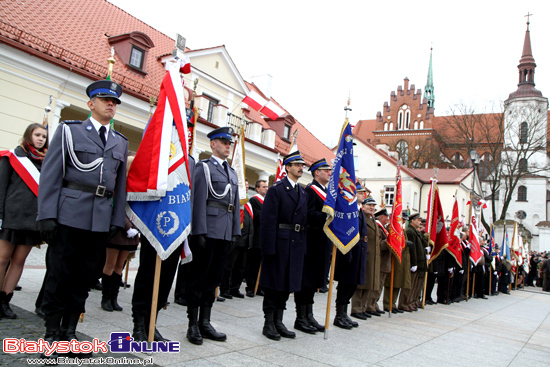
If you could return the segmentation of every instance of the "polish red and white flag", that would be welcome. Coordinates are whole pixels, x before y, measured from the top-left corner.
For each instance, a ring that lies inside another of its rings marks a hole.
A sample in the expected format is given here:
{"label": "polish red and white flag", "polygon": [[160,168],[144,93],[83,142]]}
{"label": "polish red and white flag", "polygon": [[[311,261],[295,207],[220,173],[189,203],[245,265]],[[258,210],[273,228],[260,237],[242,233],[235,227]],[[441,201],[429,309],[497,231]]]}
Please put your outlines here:
{"label": "polish red and white flag", "polygon": [[262,113],[268,117],[273,120],[275,120],[284,114],[284,110],[283,110],[276,104],[273,101],[269,100],[271,101],[267,102],[259,112]]}
{"label": "polish red and white flag", "polygon": [[248,93],[248,94],[243,100],[242,102],[245,103],[252,108],[257,111],[258,111],[268,102],[264,98],[259,95],[256,91],[252,90]]}

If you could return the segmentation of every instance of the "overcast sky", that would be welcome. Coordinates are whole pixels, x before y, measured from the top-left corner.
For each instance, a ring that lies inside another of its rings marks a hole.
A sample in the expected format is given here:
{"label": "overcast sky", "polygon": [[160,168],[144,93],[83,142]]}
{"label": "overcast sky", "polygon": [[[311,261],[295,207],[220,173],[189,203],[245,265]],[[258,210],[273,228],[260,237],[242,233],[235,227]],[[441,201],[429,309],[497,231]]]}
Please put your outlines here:
{"label": "overcast sky", "polygon": [[477,110],[483,112],[485,107],[501,103],[517,88],[518,76],[517,66],[521,55],[528,12],[532,13],[530,29],[533,53],[537,66],[535,77],[536,87],[546,96],[550,96],[550,0],[498,1],[487,0],[439,1],[377,1],[279,0],[275,1],[223,0],[195,1],[151,0],[108,0],[114,4],[172,38],[179,32],[185,37],[189,48],[198,49],[224,45],[245,80],[251,81],[253,76],[269,74],[273,77],[272,96],[297,119],[328,146],[335,146],[345,116],[343,109],[350,93],[352,111],[349,115],[352,125],[361,119],[374,119],[391,93],[406,77],[423,92],[426,83],[430,52],[432,45],[436,116],[445,115],[453,105],[460,103],[475,104]]}

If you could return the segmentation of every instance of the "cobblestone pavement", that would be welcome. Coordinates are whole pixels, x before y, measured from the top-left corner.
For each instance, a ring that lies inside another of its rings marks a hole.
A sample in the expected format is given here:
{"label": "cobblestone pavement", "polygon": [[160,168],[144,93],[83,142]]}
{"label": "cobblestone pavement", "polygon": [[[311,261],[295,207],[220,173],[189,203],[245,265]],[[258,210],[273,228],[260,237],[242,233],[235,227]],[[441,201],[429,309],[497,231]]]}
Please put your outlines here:
{"label": "cobblestone pavement", "polygon": [[[271,341],[261,334],[263,322],[262,297],[229,300],[213,305],[212,323],[216,329],[229,335],[226,342],[205,341],[202,346],[191,345],[185,338],[187,323],[185,308],[173,303],[173,294],[169,296],[170,305],[159,313],[157,326],[165,338],[180,342],[180,353],[126,354],[128,358],[152,358],[156,365],[169,367],[194,366],[347,366],[413,367],[448,366],[514,366],[522,367],[547,365],[550,360],[550,293],[530,287],[525,290],[512,291],[511,295],[501,295],[484,300],[474,299],[456,304],[427,306],[417,312],[370,318],[366,321],[357,320],[360,326],[351,330],[338,329],[331,324],[326,340],[322,333],[311,335],[296,331],[296,338]],[[0,320],[0,337],[14,336],[35,340],[44,335],[43,321],[34,314],[34,303],[45,273],[44,260],[45,248],[31,250],[20,284],[24,290],[15,293],[11,304],[20,317],[15,320]],[[84,320],[77,326],[83,340],[94,338],[108,342],[111,332],[132,332],[131,305],[133,287],[120,290],[119,303],[125,309],[121,312],[105,312],[100,308],[101,292],[92,290],[87,302]],[[314,313],[319,322],[324,323],[328,293],[315,295]],[[0,357],[0,365],[13,366],[26,366],[27,355],[8,355],[4,353]],[[295,318],[294,304],[292,295],[287,305],[284,322],[291,331]],[[137,258],[130,263],[128,283],[133,284],[138,264]],[[335,307],[331,307],[331,322]],[[335,297],[335,290],[332,295],[332,305]]]}

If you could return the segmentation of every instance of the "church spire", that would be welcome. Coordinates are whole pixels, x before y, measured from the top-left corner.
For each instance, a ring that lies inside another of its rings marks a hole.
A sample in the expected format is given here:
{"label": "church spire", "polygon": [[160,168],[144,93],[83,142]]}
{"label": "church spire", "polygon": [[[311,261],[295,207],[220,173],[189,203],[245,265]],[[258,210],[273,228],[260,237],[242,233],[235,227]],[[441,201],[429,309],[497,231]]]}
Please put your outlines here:
{"label": "church spire", "polygon": [[529,25],[530,25],[529,18],[532,14],[526,14],[527,19],[527,27],[525,35],[521,59],[520,59],[518,67],[519,71],[519,76],[518,89],[514,92],[510,94],[509,98],[521,97],[542,96],[542,93],[535,88],[535,80],[534,82],[536,64],[532,52]]}
{"label": "church spire", "polygon": [[428,102],[428,107],[433,108],[434,108],[435,97],[434,92],[433,78],[432,61],[432,54],[433,48],[431,48],[430,51],[430,56],[429,67],[426,86],[425,85],[424,97]]}

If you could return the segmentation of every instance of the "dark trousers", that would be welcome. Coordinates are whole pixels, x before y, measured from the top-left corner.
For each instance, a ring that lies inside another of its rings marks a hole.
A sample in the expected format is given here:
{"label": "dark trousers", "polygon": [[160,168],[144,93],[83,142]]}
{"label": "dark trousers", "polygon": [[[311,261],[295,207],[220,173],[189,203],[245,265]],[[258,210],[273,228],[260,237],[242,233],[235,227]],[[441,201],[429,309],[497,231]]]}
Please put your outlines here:
{"label": "dark trousers", "polygon": [[475,276],[475,295],[479,297],[483,297],[484,293],[485,276],[484,272],[477,272]]}
{"label": "dark trousers", "polygon": [[336,304],[339,305],[348,305],[357,287],[357,284],[338,282],[336,300]]}
{"label": "dark trousers", "polygon": [[231,241],[207,238],[204,248],[198,246],[192,237],[190,243],[190,248],[193,254],[193,260],[189,265],[189,276],[187,281],[186,296],[188,308],[208,307],[212,307],[215,297],[215,290],[220,284],[222,277],[225,263]]}
{"label": "dark trousers", "polygon": [[451,285],[450,296],[451,300],[461,296],[462,287],[464,278],[464,274],[460,273],[461,268],[455,268],[455,273],[454,273],[452,278],[451,279]]}
{"label": "dark trousers", "polygon": [[261,249],[257,248],[251,248],[247,250],[246,263],[246,291],[254,291],[256,284],[260,267],[261,261]]}
{"label": "dark trousers", "polygon": [[44,282],[44,296],[42,304],[42,311],[46,314],[53,314],[63,312],[78,313],[85,312],[85,303],[88,296],[88,289],[95,283],[102,271],[105,260],[105,245],[108,234],[107,232],[93,232],[58,224],[58,239],[50,244],[51,248],[47,252],[46,264],[47,264],[46,278]]}
{"label": "dark trousers", "polygon": [[303,305],[314,304],[314,296],[316,289],[302,285],[302,287],[300,291],[299,292],[295,292],[294,296],[295,304],[298,306]]}
{"label": "dark trousers", "polygon": [[443,274],[438,274],[437,279],[438,284],[437,293],[437,302],[440,303],[446,303],[447,299],[448,287],[448,280],[450,275],[449,272],[445,271],[444,270]]}
{"label": "dark trousers", "polygon": [[282,309],[282,310],[286,309],[286,303],[288,300],[290,292],[284,291],[278,291],[266,288],[262,288],[264,292],[264,296],[262,310],[263,308],[264,313],[270,313],[274,312],[278,309]]}
{"label": "dark trousers", "polygon": [[189,265],[188,263],[184,264],[180,264],[178,267],[174,295],[174,299],[186,299],[185,295],[186,283],[188,275]]}
{"label": "dark trousers", "polygon": [[[153,289],[157,252],[146,238],[142,235],[141,239],[140,262],[137,274],[135,279],[134,290],[132,298],[132,310],[133,314],[149,315],[151,311]],[[157,301],[157,312],[165,306],[172,286],[176,271],[181,258],[182,244],[165,260],[161,262],[161,266],[159,286],[159,291]]]}
{"label": "dark trousers", "polygon": [[227,259],[225,263],[225,267],[220,289],[222,292],[233,291],[238,291],[241,285],[244,278],[247,250],[245,247],[236,246],[233,242],[232,247],[227,256]]}

